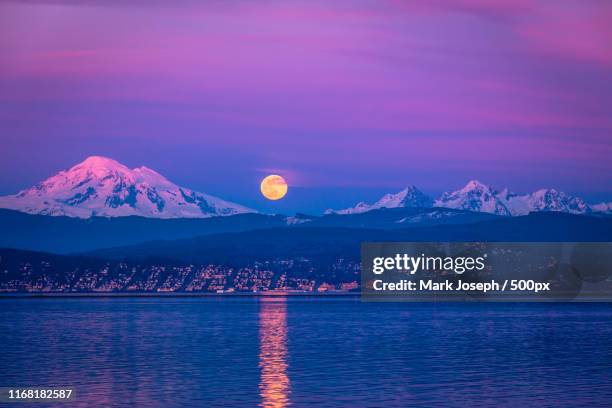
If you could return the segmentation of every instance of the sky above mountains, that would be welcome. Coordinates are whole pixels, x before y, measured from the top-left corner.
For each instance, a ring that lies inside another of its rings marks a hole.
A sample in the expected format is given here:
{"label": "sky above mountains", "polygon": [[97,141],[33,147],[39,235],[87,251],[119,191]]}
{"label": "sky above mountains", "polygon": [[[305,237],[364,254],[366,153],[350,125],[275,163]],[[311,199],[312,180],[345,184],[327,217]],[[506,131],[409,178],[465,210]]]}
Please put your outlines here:
{"label": "sky above mountains", "polygon": [[[91,155],[110,156],[132,167],[147,165],[179,184],[265,210],[310,212],[349,206],[413,184],[431,195],[461,187],[469,178],[523,192],[551,186],[595,201],[612,199],[612,25],[612,4],[604,0],[548,2],[519,0],[366,1],[218,2],[58,1],[11,2],[0,3],[0,194],[15,193]],[[291,186],[286,200],[268,204],[259,196],[258,181],[269,173],[283,174]]]}

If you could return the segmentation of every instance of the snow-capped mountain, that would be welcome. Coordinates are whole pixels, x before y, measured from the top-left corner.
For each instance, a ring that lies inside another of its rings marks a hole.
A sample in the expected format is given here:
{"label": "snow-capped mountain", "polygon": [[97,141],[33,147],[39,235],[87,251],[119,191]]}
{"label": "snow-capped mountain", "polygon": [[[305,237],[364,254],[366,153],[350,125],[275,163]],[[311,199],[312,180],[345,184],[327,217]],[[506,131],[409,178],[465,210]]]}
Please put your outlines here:
{"label": "snow-capped mountain", "polygon": [[434,206],[438,207],[458,209],[502,215],[511,215],[511,211],[508,208],[497,196],[496,192],[490,187],[483,184],[476,180],[471,180],[462,189],[452,192],[444,193],[439,199],[434,202]]}
{"label": "snow-capped mountain", "polygon": [[525,195],[517,195],[510,192],[506,189],[497,195],[510,211],[512,215],[525,215],[530,212],[545,211],[562,212],[576,214],[584,214],[592,212],[592,208],[580,198],[572,196],[554,189],[541,189],[533,193]]}
{"label": "snow-capped mountain", "polygon": [[396,194],[387,194],[372,206],[362,202],[351,208],[337,211],[330,210],[326,213],[347,214],[361,213],[380,208],[417,207],[439,207],[489,213],[498,215],[511,216],[525,215],[531,212],[546,211],[560,212],[576,214],[588,214],[594,212],[612,214],[612,203],[603,203],[591,206],[579,197],[575,197],[554,189],[542,189],[529,194],[519,195],[511,192],[507,189],[498,192],[492,188],[476,180],[471,180],[462,188],[456,191],[443,193],[439,199],[432,201],[413,186]]}
{"label": "snow-capped mountain", "polygon": [[592,212],[592,208],[580,198],[572,196],[554,189],[541,189],[530,194],[520,195],[510,192],[507,188],[499,192],[473,179],[463,188],[451,193],[445,193],[434,204],[434,206],[484,212],[500,215],[508,215],[517,216],[539,211],[558,212],[577,214],[586,214]]}
{"label": "snow-capped mountain", "polygon": [[305,214],[300,213],[296,213],[295,216],[291,216],[285,217],[285,221],[287,225],[298,225],[307,223],[311,222],[316,219],[316,217]]}
{"label": "snow-capped mountain", "polygon": [[596,204],[591,206],[592,211],[595,212],[599,213],[612,214],[612,202],[601,202],[603,203]]}
{"label": "snow-capped mountain", "polygon": [[0,197],[0,207],[35,214],[87,218],[93,216],[118,217],[131,215],[158,218],[200,218],[231,215],[256,211],[243,206],[185,188],[179,187],[158,173],[146,167],[131,169],[112,159],[93,155],[81,163],[15,195]]}
{"label": "snow-capped mountain", "polygon": [[353,207],[337,211],[329,209],[324,213],[329,214],[354,214],[361,213],[376,209],[385,208],[427,208],[432,206],[433,202],[431,198],[424,194],[414,186],[410,186],[395,194],[387,194],[372,205],[362,202]]}

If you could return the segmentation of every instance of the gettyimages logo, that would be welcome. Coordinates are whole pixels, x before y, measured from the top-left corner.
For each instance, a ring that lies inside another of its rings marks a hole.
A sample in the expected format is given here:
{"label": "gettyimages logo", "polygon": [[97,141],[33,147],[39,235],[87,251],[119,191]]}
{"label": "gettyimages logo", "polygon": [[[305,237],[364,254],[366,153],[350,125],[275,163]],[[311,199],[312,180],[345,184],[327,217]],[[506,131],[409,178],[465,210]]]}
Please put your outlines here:
{"label": "gettyimages logo", "polygon": [[370,300],[458,300],[565,301],[572,300],[595,301],[612,301],[612,243],[606,242],[577,243],[567,242],[513,242],[507,243],[457,242],[383,242],[379,243],[363,243],[361,265],[362,277],[361,288],[362,298]]}
{"label": "gettyimages logo", "polygon": [[405,254],[397,254],[393,257],[376,257],[373,259],[372,272],[377,275],[383,274],[386,271],[395,271],[408,273],[413,275],[419,271],[451,271],[457,274],[462,274],[468,271],[481,271],[485,269],[485,261],[487,254],[478,257],[468,256],[447,257],[437,256],[426,256],[424,253],[416,257]]}

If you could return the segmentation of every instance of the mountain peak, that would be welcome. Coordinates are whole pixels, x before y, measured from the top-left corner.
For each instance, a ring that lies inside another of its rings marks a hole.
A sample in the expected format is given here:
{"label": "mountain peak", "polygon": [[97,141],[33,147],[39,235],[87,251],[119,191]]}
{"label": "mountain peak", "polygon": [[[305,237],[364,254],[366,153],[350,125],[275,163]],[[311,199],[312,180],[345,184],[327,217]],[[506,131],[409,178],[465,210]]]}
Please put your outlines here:
{"label": "mountain peak", "polygon": [[432,206],[433,200],[419,190],[414,185],[410,185],[397,193],[390,193],[385,195],[375,203],[370,205],[363,202],[358,203],[356,206],[337,211],[329,210],[325,213],[350,214],[361,213],[376,209],[387,208],[427,208]]}
{"label": "mountain peak", "polygon": [[591,207],[594,212],[612,214],[612,202],[601,202],[601,203],[593,205]]}
{"label": "mountain peak", "polygon": [[117,161],[113,159],[106,157],[93,155],[95,156],[90,156],[80,163],[72,167],[74,168],[79,167],[105,167],[109,168],[120,167],[126,167]]}
{"label": "mountain peak", "polygon": [[355,206],[340,211],[327,210],[325,214],[353,214],[383,208],[420,207],[438,207],[489,213],[499,215],[512,216],[526,215],[531,212],[546,211],[552,211],[579,214],[587,214],[595,212],[608,214],[612,213],[612,203],[603,203],[595,205],[588,205],[580,197],[574,197],[563,192],[552,188],[538,190],[530,194],[519,195],[506,188],[498,192],[480,181],[475,179],[468,181],[461,189],[451,192],[445,192],[434,203],[414,186],[410,185],[399,192],[386,194],[378,201],[372,205],[361,202]]}
{"label": "mountain peak", "polygon": [[541,189],[525,197],[533,211],[548,211],[565,212],[579,214],[590,213],[592,210],[581,198],[572,196],[555,189]]}
{"label": "mountain peak", "polygon": [[13,196],[0,197],[0,208],[7,208],[34,214],[59,215],[86,218],[93,216],[115,217],[120,216],[140,216],[158,218],[200,218],[224,215],[230,215],[255,211],[246,207],[176,185],[157,172],[144,166],[132,170],[112,158],[100,156],[90,156],[80,163],[47,179],[40,183]]}
{"label": "mountain peak", "polygon": [[547,194],[552,195],[565,195],[565,193],[559,191],[553,188],[544,188],[536,190],[532,195],[535,196],[543,196]]}
{"label": "mountain peak", "polygon": [[477,180],[474,179],[469,181],[468,182],[460,191],[481,190],[485,190],[490,189],[490,187],[481,182]]}
{"label": "mountain peak", "polygon": [[477,180],[470,180],[464,187],[457,191],[444,193],[434,204],[437,207],[442,207],[489,213],[500,215],[511,215],[510,211],[504,203],[497,196],[493,189]]}
{"label": "mountain peak", "polygon": [[140,167],[133,169],[132,172],[141,176],[143,179],[152,183],[170,183],[170,181],[162,175],[154,170],[145,166],[140,166]]}
{"label": "mountain peak", "polygon": [[112,172],[116,172],[124,174],[128,174],[131,170],[126,166],[113,159],[101,156],[90,156],[83,161],[73,166],[66,171],[62,172],[57,175],[69,175],[68,177],[72,178],[103,177]]}

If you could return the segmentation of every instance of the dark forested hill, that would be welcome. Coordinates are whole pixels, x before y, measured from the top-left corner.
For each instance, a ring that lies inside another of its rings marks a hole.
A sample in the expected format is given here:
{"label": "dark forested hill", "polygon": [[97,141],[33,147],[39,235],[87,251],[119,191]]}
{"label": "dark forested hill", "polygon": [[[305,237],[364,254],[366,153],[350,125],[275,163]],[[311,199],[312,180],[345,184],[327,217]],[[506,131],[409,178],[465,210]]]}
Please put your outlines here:
{"label": "dark forested hill", "polygon": [[500,217],[487,221],[455,225],[442,225],[391,230],[350,228],[325,228],[321,227],[279,228],[253,230],[236,233],[215,234],[194,238],[170,241],[158,241],[127,247],[93,251],[91,255],[105,258],[124,259],[144,259],[152,257],[199,262],[225,262],[241,260],[264,260],[279,256],[338,257],[358,258],[360,243],[366,241],[534,241],[538,242],[581,241],[612,241],[612,218],[602,218],[553,213],[534,213],[524,217]]}

